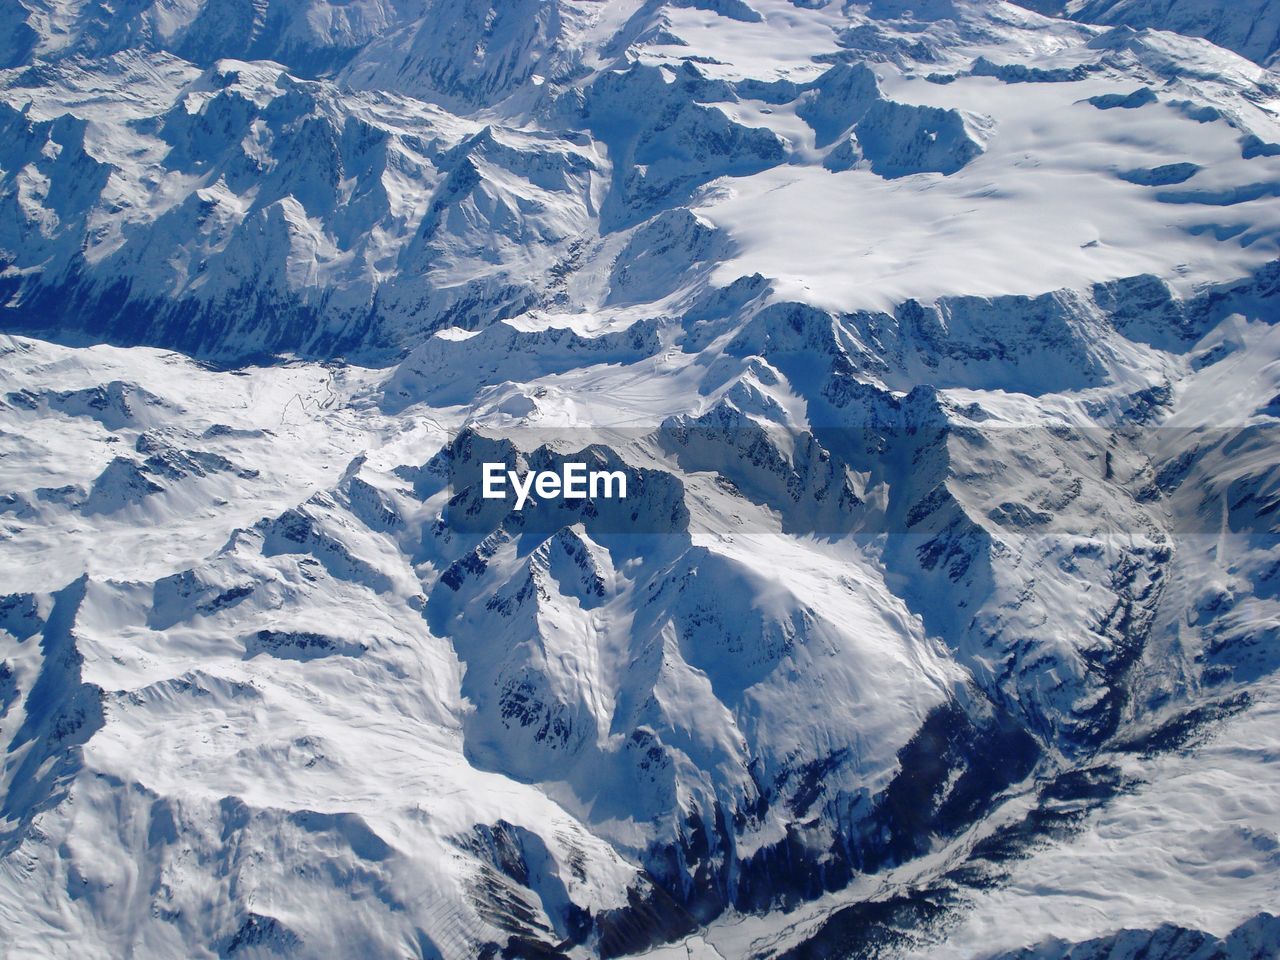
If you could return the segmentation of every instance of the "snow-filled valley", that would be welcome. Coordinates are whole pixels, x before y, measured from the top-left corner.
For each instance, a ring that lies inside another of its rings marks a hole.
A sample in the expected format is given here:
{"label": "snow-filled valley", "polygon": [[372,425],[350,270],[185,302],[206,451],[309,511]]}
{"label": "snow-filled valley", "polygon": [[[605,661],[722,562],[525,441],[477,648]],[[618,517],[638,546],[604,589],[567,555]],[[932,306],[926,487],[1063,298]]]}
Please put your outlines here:
{"label": "snow-filled valley", "polygon": [[[114,6],[71,0],[14,0],[0,12],[0,316],[0,957],[838,958],[1275,958],[1280,950],[1280,82],[1275,3],[730,0],[184,0]],[[626,477],[621,500],[534,499],[521,511],[480,495],[481,464],[536,471],[582,462]]]}

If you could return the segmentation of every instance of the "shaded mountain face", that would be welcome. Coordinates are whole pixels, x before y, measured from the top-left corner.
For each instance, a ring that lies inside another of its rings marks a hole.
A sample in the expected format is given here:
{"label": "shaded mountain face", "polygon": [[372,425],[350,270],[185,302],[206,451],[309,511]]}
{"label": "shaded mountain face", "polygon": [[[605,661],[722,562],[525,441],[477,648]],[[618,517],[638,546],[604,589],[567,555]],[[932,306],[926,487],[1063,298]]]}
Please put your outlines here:
{"label": "shaded mountain face", "polygon": [[1221,0],[1018,0],[1020,5],[1047,15],[1064,16],[1084,23],[1170,31],[1190,37],[1203,38],[1218,46],[1235,52],[1261,65],[1273,66],[1280,47],[1280,6],[1272,0],[1246,0],[1228,3]]}
{"label": "shaded mountain face", "polygon": [[79,56],[96,58],[130,50],[171,53],[203,66],[225,57],[268,60],[288,65],[296,73],[307,77],[339,67],[371,40],[424,13],[426,3],[391,0],[359,0],[337,3],[284,0],[184,0],[174,3],[131,2],[117,7],[95,2],[34,2],[11,5],[8,14],[15,32],[3,66],[20,67],[36,59],[51,60]]}
{"label": "shaded mountain face", "polygon": [[[1274,956],[1278,830],[1280,523],[1280,133],[1267,6],[1089,4],[1037,11],[986,0],[833,4],[762,0],[103,4],[23,0],[0,17],[0,621],[0,915],[14,955],[310,957],[933,957]],[[487,463],[516,474],[607,473],[625,497],[486,496]]]}

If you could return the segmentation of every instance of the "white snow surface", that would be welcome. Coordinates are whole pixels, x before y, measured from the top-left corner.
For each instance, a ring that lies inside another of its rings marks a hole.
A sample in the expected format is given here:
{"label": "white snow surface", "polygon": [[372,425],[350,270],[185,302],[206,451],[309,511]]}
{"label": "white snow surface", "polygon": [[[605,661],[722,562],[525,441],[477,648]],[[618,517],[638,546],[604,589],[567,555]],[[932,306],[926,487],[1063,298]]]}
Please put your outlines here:
{"label": "white snow surface", "polygon": [[[977,957],[1176,923],[1220,938],[1277,903],[1280,532],[1280,80],[1272,69],[1197,36],[1049,17],[996,0],[814,4],[786,0],[140,3],[119,12],[77,0],[21,0],[0,19],[0,254],[0,957],[779,956],[824,942],[846,911],[949,883],[944,914],[897,931],[868,957]],[[518,516],[479,501],[459,477],[488,453],[532,463],[582,456],[628,472],[632,502]],[[1103,798],[1079,797],[1072,830],[1036,834],[1000,869],[975,854],[1083,775],[1106,768],[1122,786]],[[953,880],[975,858],[989,883]]]}

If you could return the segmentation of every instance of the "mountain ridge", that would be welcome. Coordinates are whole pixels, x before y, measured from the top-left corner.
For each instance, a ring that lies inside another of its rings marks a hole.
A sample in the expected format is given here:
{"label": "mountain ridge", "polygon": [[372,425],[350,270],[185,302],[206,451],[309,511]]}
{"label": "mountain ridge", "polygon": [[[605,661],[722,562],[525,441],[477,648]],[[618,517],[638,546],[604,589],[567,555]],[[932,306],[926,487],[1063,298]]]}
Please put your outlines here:
{"label": "mountain ridge", "polygon": [[[7,587],[0,601],[0,917],[15,952],[166,956],[477,956],[1082,956],[1151,943],[1262,959],[1274,950],[1276,670],[1280,665],[1277,465],[1280,120],[1274,71],[1208,42],[1139,26],[1080,23],[989,0],[857,4],[552,0],[138,5],[126,12],[61,0],[23,1],[0,79],[0,564]],[[619,502],[534,501],[519,512],[479,496],[477,464],[555,470],[569,458],[624,471],[635,494]]]}

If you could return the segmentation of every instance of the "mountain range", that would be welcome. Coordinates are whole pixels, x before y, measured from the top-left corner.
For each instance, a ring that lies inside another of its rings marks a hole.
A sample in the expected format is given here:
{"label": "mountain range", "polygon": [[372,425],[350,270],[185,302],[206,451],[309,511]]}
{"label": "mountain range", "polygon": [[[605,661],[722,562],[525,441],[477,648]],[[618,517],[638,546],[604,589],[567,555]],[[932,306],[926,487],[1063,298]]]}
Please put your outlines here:
{"label": "mountain range", "polygon": [[[1263,960],[1280,955],[1280,198],[1280,3],[1209,0],[452,0],[11,0],[0,17],[0,262],[0,957],[890,958]],[[487,461],[533,471],[581,461],[626,475],[625,501],[536,500],[520,512],[484,499],[477,476]]]}

